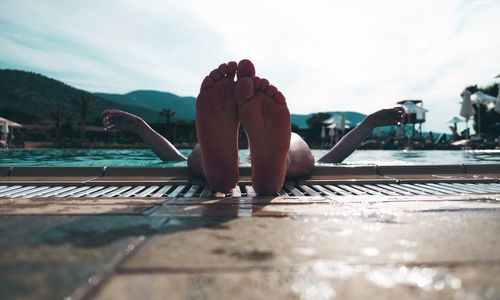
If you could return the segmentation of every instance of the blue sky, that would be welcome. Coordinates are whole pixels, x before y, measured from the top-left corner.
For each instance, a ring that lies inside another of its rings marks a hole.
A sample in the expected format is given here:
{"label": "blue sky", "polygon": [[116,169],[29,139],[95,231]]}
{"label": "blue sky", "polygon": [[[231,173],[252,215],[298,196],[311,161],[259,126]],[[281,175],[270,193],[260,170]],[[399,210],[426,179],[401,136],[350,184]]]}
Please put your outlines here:
{"label": "blue sky", "polygon": [[1,0],[0,5],[0,67],[35,71],[89,91],[123,93],[137,89],[153,89],[172,92],[184,96],[196,96],[202,79],[212,69],[222,62],[247,58],[255,62],[258,75],[267,78],[284,92],[292,113],[307,113],[315,111],[347,110],[368,113],[380,108],[392,106],[401,99],[422,99],[429,112],[424,130],[447,131],[447,121],[459,114],[462,89],[471,84],[488,85],[495,82],[493,77],[500,74],[500,0],[435,0],[271,1],[149,1],[62,1],[21,1]]}

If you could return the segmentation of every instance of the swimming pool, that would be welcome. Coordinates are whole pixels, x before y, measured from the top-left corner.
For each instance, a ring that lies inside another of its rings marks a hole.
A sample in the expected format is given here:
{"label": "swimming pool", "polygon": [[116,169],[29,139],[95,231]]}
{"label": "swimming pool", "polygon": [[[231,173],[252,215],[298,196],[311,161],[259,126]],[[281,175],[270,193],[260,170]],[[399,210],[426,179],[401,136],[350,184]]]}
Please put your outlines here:
{"label": "swimming pool", "polygon": [[[37,149],[31,150],[19,149],[0,150],[0,166],[135,166],[139,167],[178,166],[186,166],[186,162],[164,162],[157,158],[153,152],[147,149]],[[500,150],[468,151],[428,150],[402,151],[358,150],[345,160],[344,164],[410,165],[421,164],[469,164],[492,163],[500,163]],[[243,165],[247,164],[248,150],[240,150],[241,161]],[[313,155],[318,159],[328,150],[313,150]],[[188,155],[192,150],[181,150],[182,154]]]}

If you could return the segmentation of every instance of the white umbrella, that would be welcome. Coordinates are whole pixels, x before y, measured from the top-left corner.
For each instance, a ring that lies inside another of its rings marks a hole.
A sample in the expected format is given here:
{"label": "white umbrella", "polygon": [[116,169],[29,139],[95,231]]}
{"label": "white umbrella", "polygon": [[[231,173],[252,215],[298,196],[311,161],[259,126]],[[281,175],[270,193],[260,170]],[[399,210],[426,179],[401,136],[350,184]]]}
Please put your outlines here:
{"label": "white umbrella", "polygon": [[463,122],[463,120],[457,117],[453,117],[450,121],[447,122],[450,123],[455,124],[458,123]]}
{"label": "white umbrella", "polygon": [[332,122],[330,122],[328,128],[333,128],[331,127],[337,128],[340,130],[341,130],[352,127],[351,126],[351,121],[347,120],[345,117],[345,113],[341,113],[339,114],[335,114],[331,119]]}
{"label": "white umbrella", "polygon": [[447,122],[453,124],[454,128],[457,129],[457,123],[465,122],[463,120],[457,117],[453,117],[450,121]]}
{"label": "white umbrella", "polygon": [[0,123],[5,123],[10,127],[22,127],[22,125],[20,124],[7,119],[0,117]]}
{"label": "white umbrella", "polygon": [[335,128],[336,128],[335,124],[334,124],[327,126],[328,130],[329,128],[328,135],[331,137],[335,136]]}
{"label": "white umbrella", "polygon": [[334,117],[332,117],[322,122],[324,124],[330,125],[334,123],[335,121],[334,122]]}
{"label": "white umbrella", "polygon": [[477,103],[483,105],[487,105],[487,104],[495,102],[496,98],[490,95],[486,94],[481,91],[478,91],[476,92],[470,96],[470,98],[473,103]]}
{"label": "white umbrella", "polygon": [[460,111],[460,115],[466,119],[466,130],[468,130],[468,121],[470,117],[474,115],[474,112],[470,96],[471,95],[469,91],[465,90],[462,94],[462,98],[463,98],[461,109]]}
{"label": "white umbrella", "polygon": [[346,126],[345,114],[343,113],[340,114],[339,123],[339,128],[341,129],[342,133],[343,136]]}
{"label": "white umbrella", "polygon": [[472,117],[474,115],[474,111],[472,105],[471,99],[471,95],[469,91],[467,90],[465,90],[462,94],[462,99],[463,99],[461,108],[460,113],[460,115],[466,119],[467,122],[471,116]]}

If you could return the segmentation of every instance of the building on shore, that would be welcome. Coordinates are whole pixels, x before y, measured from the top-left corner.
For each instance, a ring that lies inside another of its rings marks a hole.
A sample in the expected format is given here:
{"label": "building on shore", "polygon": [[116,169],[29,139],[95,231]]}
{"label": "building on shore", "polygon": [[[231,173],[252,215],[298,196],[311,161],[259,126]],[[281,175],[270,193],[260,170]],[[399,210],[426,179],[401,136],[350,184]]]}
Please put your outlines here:
{"label": "building on shore", "polygon": [[423,100],[403,100],[396,103],[402,106],[405,111],[405,115],[403,121],[403,130],[405,130],[404,135],[407,136],[406,129],[406,125],[411,125],[412,129],[411,135],[407,137],[414,137],[416,134],[416,126],[418,123],[418,135],[421,136],[422,134],[422,125],[426,120],[426,113],[428,110],[423,107]]}

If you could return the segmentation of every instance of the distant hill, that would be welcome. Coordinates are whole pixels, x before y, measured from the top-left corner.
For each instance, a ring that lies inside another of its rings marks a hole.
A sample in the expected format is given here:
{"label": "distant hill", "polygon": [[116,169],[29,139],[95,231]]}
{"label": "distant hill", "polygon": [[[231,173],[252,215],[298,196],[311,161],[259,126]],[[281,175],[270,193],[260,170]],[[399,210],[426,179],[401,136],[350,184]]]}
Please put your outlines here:
{"label": "distant hill", "polygon": [[[195,119],[195,97],[181,97],[171,93],[165,92],[146,90],[138,90],[123,95],[119,94],[95,93],[97,95],[102,97],[122,104],[142,106],[156,111],[160,111],[164,108],[172,108],[176,113],[172,120],[186,120],[191,121]],[[307,119],[313,115],[313,113],[309,114],[291,114],[292,123],[300,128],[304,129],[308,128],[307,123]],[[355,124],[361,122],[367,115],[355,112],[345,112],[346,118]],[[327,112],[332,116],[339,113],[338,111]]]}
{"label": "distant hill", "polygon": [[195,119],[195,97],[181,97],[171,93],[148,90],[138,90],[125,94],[94,93],[95,95],[125,105],[133,105],[143,107],[158,112],[165,108],[169,108],[175,111],[175,114],[171,120],[180,120],[191,121]]}
{"label": "distant hill", "polygon": [[[304,129],[308,128],[307,123],[307,119],[309,119],[315,113],[313,113],[305,115],[295,114],[291,114],[292,123],[302,129]],[[346,111],[348,112],[344,112],[345,116],[347,120],[351,121],[353,126],[356,125],[362,121],[366,116],[366,115],[356,112]],[[324,112],[329,114],[333,117],[334,115],[342,113],[339,111],[331,111],[329,112]]]}
{"label": "distant hill", "polygon": [[36,73],[14,70],[0,69],[0,115],[18,122],[24,123],[35,122],[50,121],[50,111],[58,109],[63,111],[67,118],[73,119],[76,123],[80,118],[80,110],[76,105],[67,101],[70,99],[85,96],[93,100],[94,106],[89,110],[87,119],[90,123],[97,122],[100,118],[100,113],[104,110],[110,108],[116,108],[128,111],[142,117],[149,122],[161,122],[164,120],[157,112],[144,107],[128,105],[114,102],[88,92],[70,86],[64,83]]}
{"label": "distant hill", "polygon": [[[171,93],[148,90],[139,90],[130,92],[126,94],[92,93],[72,87],[64,83],[33,72],[0,69],[0,116],[22,123],[50,121],[50,110],[60,109],[65,112],[66,116],[77,122],[81,116],[78,107],[67,100],[84,95],[93,100],[95,104],[88,114],[88,121],[93,122],[99,119],[100,112],[109,108],[115,108],[124,110],[140,116],[149,122],[164,122],[164,118],[157,113],[164,108],[170,108],[175,111],[174,120],[195,121],[195,97],[181,97]],[[314,114],[291,114],[292,123],[303,129],[307,128],[307,119]],[[356,112],[345,112],[345,117],[356,125],[367,116]],[[327,112],[332,116],[340,112]]]}

